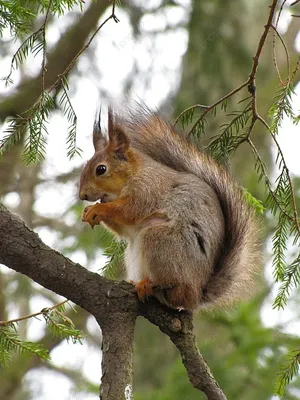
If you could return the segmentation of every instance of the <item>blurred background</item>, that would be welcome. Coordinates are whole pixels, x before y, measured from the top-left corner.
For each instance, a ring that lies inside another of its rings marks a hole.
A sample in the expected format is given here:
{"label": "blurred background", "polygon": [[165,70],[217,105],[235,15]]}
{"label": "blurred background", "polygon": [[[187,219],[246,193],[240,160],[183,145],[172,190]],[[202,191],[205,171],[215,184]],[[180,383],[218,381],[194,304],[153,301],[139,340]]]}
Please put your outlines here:
{"label": "blurred background", "polygon": [[[103,28],[68,76],[71,100],[78,118],[77,142],[84,155],[68,161],[65,143],[69,125],[58,107],[49,119],[46,160],[26,167],[21,159],[23,140],[2,157],[0,164],[0,199],[11,211],[18,214],[49,245],[91,270],[102,272],[107,259],[103,253],[113,237],[99,226],[94,232],[81,222],[82,203],[77,199],[78,181],[83,164],[93,153],[91,137],[94,115],[101,101],[103,109],[111,101],[122,104],[127,98],[144,101],[148,106],[157,108],[172,121],[186,108],[197,103],[209,105],[245,81],[251,69],[252,59],[269,12],[268,2],[261,0],[193,0],[153,0],[145,2],[137,0],[122,0],[116,11],[119,23],[110,20]],[[246,301],[231,309],[197,314],[195,321],[198,345],[228,399],[251,400],[267,400],[276,398],[273,394],[279,370],[287,361],[287,352],[299,348],[300,290],[294,290],[285,311],[272,310],[272,304],[277,288],[272,281],[271,239],[275,224],[270,214],[265,213],[262,233],[265,243],[265,258],[261,273],[257,278],[256,289],[250,301]],[[66,400],[97,400],[101,368],[101,333],[93,318],[79,308],[66,312],[77,327],[87,333],[82,345],[72,345],[53,337],[46,329],[43,321],[37,319],[19,323],[19,332],[23,339],[39,341],[51,350],[52,363],[44,363],[36,358],[25,358],[17,354],[7,368],[0,370],[0,398],[7,400]],[[189,382],[176,349],[157,328],[140,318],[135,333],[134,378],[135,400],[191,400],[204,398]],[[111,14],[111,3],[107,1],[84,2],[83,12],[75,8],[59,18],[51,16],[47,33],[48,51],[48,71],[55,71],[78,52],[99,23]],[[4,266],[0,266],[0,320],[5,320],[35,312],[59,302],[61,298]],[[0,121],[3,133],[7,126],[5,119],[27,109],[35,100],[40,87],[38,83],[41,59],[29,54],[27,61],[13,74],[14,86],[0,86]],[[257,79],[259,113],[265,118],[278,84],[278,78],[272,60],[272,34],[261,57]],[[249,147],[242,145],[231,160],[231,167],[244,187],[263,203],[266,189],[258,181]],[[293,176],[298,200],[300,187],[299,132],[285,120],[278,136]],[[300,50],[299,18],[293,18],[287,1],[278,27],[291,53],[291,62],[295,62]],[[275,176],[274,151],[266,131],[258,124],[252,138],[269,169],[270,177]],[[0,41],[0,76],[8,75],[11,59],[21,42],[11,40],[10,31],[5,31]],[[228,119],[225,113],[208,120],[205,137],[199,141],[202,146]],[[300,376],[294,378],[285,395],[285,400],[300,399]],[[278,45],[276,61],[283,74],[287,66],[283,49]],[[238,108],[238,100],[248,95],[245,91],[230,101],[231,110]],[[122,263],[116,262],[114,275],[122,278]],[[33,23],[32,32],[43,23],[42,16]],[[295,94],[293,105],[299,114],[300,103]],[[299,84],[295,92],[300,93]]]}

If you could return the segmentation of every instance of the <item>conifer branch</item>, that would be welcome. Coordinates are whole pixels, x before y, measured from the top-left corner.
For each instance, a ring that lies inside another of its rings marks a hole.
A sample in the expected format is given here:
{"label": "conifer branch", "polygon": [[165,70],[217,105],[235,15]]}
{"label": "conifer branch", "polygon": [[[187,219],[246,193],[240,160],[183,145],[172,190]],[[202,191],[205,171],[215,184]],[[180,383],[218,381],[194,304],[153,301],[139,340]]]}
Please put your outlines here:
{"label": "conifer branch", "polygon": [[294,350],[289,356],[290,361],[288,365],[284,366],[281,370],[278,381],[276,386],[275,393],[276,394],[280,396],[284,396],[285,389],[286,387],[296,374],[298,373],[300,364],[300,350],[298,349],[299,350]]}
{"label": "conifer branch", "polygon": [[55,310],[53,309],[59,308],[64,305],[69,301],[67,300],[65,300],[51,307],[44,308],[44,309],[39,312],[38,312],[21,317],[14,319],[6,321],[0,321],[0,326],[8,326],[12,324],[16,323],[29,319],[34,318],[43,314],[48,313],[48,311]]}
{"label": "conifer branch", "polygon": [[[63,1],[59,4],[51,0],[45,10],[46,14],[43,25],[37,31],[24,41],[13,58],[9,75],[5,78],[7,82],[12,82],[10,77],[13,70],[17,64],[17,60],[23,62],[27,56],[30,49],[36,54],[42,50],[41,83],[42,88],[41,94],[32,107],[22,112],[19,116],[12,118],[9,122],[9,128],[5,131],[6,135],[0,142],[0,155],[14,144],[18,142],[25,132],[29,131],[29,136],[23,157],[27,163],[33,162],[44,158],[45,151],[47,127],[46,128],[47,119],[54,106],[54,91],[63,86],[63,95],[67,106],[64,110],[69,120],[72,112],[72,120],[69,129],[67,142],[68,148],[68,155],[70,158],[81,152],[76,146],[76,126],[77,118],[70,100],[67,94],[67,88],[66,79],[67,75],[83,52],[88,48],[102,27],[110,20],[119,21],[115,14],[116,0],[112,4],[112,11],[109,17],[106,18],[93,33],[88,41],[78,53],[73,58],[61,74],[60,73],[49,89],[45,90],[46,58],[46,29],[49,16],[55,4],[55,11],[59,13],[63,12],[65,5]],[[38,38],[42,41],[37,42]]]}

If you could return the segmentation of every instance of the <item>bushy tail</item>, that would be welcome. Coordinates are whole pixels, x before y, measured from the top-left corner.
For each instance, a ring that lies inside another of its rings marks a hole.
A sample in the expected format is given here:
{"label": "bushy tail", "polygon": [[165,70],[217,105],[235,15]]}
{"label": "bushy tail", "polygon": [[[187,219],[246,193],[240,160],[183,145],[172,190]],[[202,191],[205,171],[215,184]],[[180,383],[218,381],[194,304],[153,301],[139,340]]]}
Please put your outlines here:
{"label": "bushy tail", "polygon": [[240,296],[244,291],[249,291],[252,276],[259,262],[258,230],[254,220],[253,212],[247,204],[242,190],[235,182],[227,171],[216,163],[212,158],[201,152],[177,133],[171,125],[156,114],[139,105],[137,112],[128,111],[127,116],[122,122],[131,139],[132,146],[159,162],[166,165],[175,170],[192,173],[210,185],[217,194],[225,219],[225,240],[223,253],[215,267],[214,272],[204,291],[202,305],[207,306],[218,301],[227,302]]}

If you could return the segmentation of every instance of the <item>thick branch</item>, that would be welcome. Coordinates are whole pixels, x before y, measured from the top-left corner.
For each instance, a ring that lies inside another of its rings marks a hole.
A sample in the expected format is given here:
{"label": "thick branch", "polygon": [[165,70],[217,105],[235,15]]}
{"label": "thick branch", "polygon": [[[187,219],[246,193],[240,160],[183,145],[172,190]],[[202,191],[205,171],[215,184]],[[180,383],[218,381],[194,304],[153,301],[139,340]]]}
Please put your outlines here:
{"label": "thick branch", "polygon": [[[69,299],[94,315],[96,315],[99,322],[101,318],[105,318],[107,313],[107,301],[110,300],[110,304],[117,299],[124,298],[124,301],[120,302],[120,309],[125,302],[125,297],[127,307],[134,309],[136,306],[136,298],[129,290],[133,286],[123,282],[111,281],[106,279],[95,273],[91,272],[55,251],[51,249],[42,242],[36,233],[32,232],[19,218],[9,213],[4,206],[0,205],[0,263],[1,263],[29,277],[46,288]],[[103,308],[103,315],[99,314]]]}
{"label": "thick branch", "polygon": [[100,397],[103,400],[133,400],[133,386],[132,382],[133,370],[133,343],[135,323],[137,315],[136,313],[115,312],[110,314],[106,320],[101,322],[101,326],[103,339],[102,346],[102,375]]}

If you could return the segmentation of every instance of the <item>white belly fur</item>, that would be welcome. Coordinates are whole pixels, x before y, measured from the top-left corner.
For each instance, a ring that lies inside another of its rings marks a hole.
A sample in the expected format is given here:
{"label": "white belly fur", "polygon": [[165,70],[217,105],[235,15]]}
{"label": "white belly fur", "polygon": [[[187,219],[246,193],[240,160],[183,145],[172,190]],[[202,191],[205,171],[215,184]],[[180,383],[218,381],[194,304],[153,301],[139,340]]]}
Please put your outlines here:
{"label": "white belly fur", "polygon": [[148,269],[146,263],[146,261],[143,256],[141,249],[142,248],[140,244],[141,236],[137,235],[133,240],[129,241],[125,254],[125,263],[127,274],[127,280],[132,280],[133,282],[137,282],[150,277]]}

